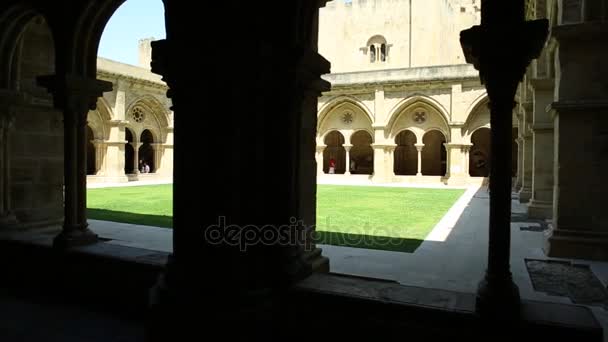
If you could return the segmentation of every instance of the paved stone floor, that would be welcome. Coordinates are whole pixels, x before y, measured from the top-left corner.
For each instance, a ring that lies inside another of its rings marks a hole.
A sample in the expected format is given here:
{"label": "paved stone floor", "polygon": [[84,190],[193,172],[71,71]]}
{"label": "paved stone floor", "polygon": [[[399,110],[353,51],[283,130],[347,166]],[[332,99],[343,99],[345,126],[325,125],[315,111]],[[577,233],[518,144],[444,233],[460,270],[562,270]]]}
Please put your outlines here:
{"label": "paved stone floor", "polygon": [[[489,196],[486,189],[472,185],[429,235],[425,241],[412,253],[406,253],[322,245],[323,254],[330,258],[330,271],[337,273],[393,280],[405,285],[417,286],[471,293],[476,292],[478,282],[483,277],[487,256]],[[519,287],[522,298],[562,303],[572,303],[568,297],[556,296],[534,290],[526,265],[526,260],[548,260],[543,251],[546,232],[539,221],[526,220],[525,215],[525,205],[519,203],[514,194],[512,205],[513,209],[511,266],[514,280]],[[90,220],[91,228],[101,236],[110,239],[109,243],[120,245],[170,252],[172,248],[171,231],[167,229]],[[588,265],[605,287],[608,283],[608,263],[579,260],[572,260],[579,264]],[[600,308],[593,305],[592,309],[607,328],[608,326],[608,313]]]}
{"label": "paved stone floor", "polygon": [[87,309],[79,305],[74,305],[60,302],[55,299],[39,296],[32,293],[18,293],[0,287],[0,341],[5,342],[134,342],[145,341],[144,323],[117,317],[115,315]]}

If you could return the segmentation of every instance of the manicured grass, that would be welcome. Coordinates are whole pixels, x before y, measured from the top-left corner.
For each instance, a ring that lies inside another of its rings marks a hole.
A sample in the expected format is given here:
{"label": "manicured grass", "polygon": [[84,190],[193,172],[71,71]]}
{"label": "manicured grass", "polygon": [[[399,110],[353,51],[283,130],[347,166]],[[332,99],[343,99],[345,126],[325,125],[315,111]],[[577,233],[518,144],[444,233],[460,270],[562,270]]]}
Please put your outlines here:
{"label": "manicured grass", "polygon": [[325,186],[319,185],[317,196],[317,233],[319,242],[336,245],[411,252],[416,249],[428,234],[465,190],[455,189],[390,188],[384,187],[340,186]]}
{"label": "manicured grass", "polygon": [[164,185],[140,186],[91,189],[87,189],[87,197],[88,217],[93,219],[136,224],[164,227],[172,227],[172,184]]}
{"label": "manicured grass", "polygon": [[[318,243],[356,247],[411,252],[415,250],[452,205],[465,192],[463,190],[373,187],[361,186],[339,186],[319,185],[317,197],[317,232],[316,236]],[[172,185],[147,186],[89,189],[87,197],[89,218],[95,219],[164,227],[172,227]]]}

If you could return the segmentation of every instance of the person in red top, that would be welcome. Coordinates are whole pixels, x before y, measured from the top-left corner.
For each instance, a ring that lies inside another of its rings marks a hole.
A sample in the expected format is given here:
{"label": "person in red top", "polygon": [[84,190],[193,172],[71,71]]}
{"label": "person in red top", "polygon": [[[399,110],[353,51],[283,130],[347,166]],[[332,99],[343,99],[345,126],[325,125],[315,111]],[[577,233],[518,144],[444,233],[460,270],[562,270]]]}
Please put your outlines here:
{"label": "person in red top", "polygon": [[334,159],[332,157],[329,161],[329,174],[333,174],[335,173],[335,169],[336,163]]}

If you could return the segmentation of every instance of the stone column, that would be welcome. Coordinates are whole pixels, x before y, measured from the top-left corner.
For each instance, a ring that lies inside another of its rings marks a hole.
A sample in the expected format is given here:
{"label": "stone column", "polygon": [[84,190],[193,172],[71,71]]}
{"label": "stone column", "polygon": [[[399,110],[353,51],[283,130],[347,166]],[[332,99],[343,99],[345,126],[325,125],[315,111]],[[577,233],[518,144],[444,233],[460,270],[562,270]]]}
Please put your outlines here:
{"label": "stone column", "polygon": [[491,125],[491,153],[488,263],[485,276],[479,285],[476,302],[476,311],[483,319],[494,327],[510,326],[520,319],[520,299],[518,287],[514,284],[510,270],[510,251],[512,171],[512,124],[515,93],[531,60],[539,56],[548,32],[548,21],[544,20],[526,22],[524,12],[524,0],[500,1],[482,0],[482,12],[481,25],[461,32],[461,42],[467,63],[472,63],[480,72],[481,81],[485,84],[490,101]]}
{"label": "stone column", "polygon": [[109,123],[109,130],[108,139],[104,143],[106,147],[106,152],[104,158],[104,162],[102,165],[102,169],[104,173],[104,180],[108,182],[128,182],[128,178],[125,174],[125,149],[127,142],[125,139],[125,128],[126,122],[122,120],[111,120]]}
{"label": "stone column", "polygon": [[158,170],[160,170],[161,166],[162,159],[163,145],[162,143],[152,143],[151,146],[153,150],[154,162],[154,170],[151,170],[152,173],[158,173]]}
{"label": "stone column", "polygon": [[415,144],[415,146],[417,150],[417,175],[415,175],[419,177],[422,176],[421,169],[422,171],[422,151],[424,147],[424,144]]}
{"label": "stone column", "polygon": [[448,185],[462,185],[466,184],[468,177],[468,165],[467,154],[471,144],[444,143],[448,157],[447,160],[448,164],[447,169]]}
{"label": "stone column", "polygon": [[323,170],[324,162],[323,157],[323,153],[326,147],[326,145],[317,145],[316,148],[316,152],[315,157],[317,169],[317,177],[319,177],[323,175],[324,174]]}
{"label": "stone column", "polygon": [[[150,334],[154,341],[175,340],[176,331],[192,340],[202,340],[209,334],[189,312],[203,310],[215,313],[205,319],[204,324],[220,331],[233,331],[232,339],[245,340],[277,339],[283,326],[274,324],[285,306],[285,296],[297,281],[309,276],[316,270],[328,270],[329,264],[308,234],[315,228],[316,171],[315,148],[317,98],[330,87],[320,76],[330,72],[330,63],[316,52],[317,13],[322,2],[286,1],[271,4],[243,3],[237,11],[233,6],[211,4],[215,11],[202,14],[192,11],[192,6],[178,1],[165,1],[167,40],[152,42],[152,71],[163,76],[167,83],[175,114],[175,141],[173,199],[173,251],[166,268],[151,293]],[[211,56],[191,54],[192,41],[214,27],[211,18],[233,18],[233,29],[241,32],[234,43],[225,45],[225,60]],[[220,146],[206,150],[206,157],[221,167],[207,167],[207,160],[192,159],[187,148],[199,142],[201,126],[232,128],[228,130],[209,130],[208,139],[223,142]],[[244,111],[238,106],[227,106],[222,115],[205,116],[200,101],[235,102],[246,103],[256,103],[250,110]],[[249,80],[248,91],[243,91],[232,81],[238,75]],[[197,64],[214,63],[213,71],[191,68]],[[183,30],[183,20],[199,23],[194,30]],[[265,23],[251,29],[249,17]],[[245,59],[237,58],[243,49],[253,52]],[[281,20],[272,20],[271,11],[281,13]],[[280,32],[281,39],[265,39]],[[191,169],[197,170],[198,177],[191,177]],[[239,153],[246,145],[248,153]],[[194,191],[205,196],[191,196]],[[243,177],[243,170],[248,170],[247,177]]]}
{"label": "stone column", "polygon": [[93,142],[95,149],[95,171],[96,175],[102,175],[104,174],[104,170],[102,168],[107,150],[107,146],[103,140],[94,140]]}
{"label": "stone column", "polygon": [[1,109],[0,107],[0,228],[6,228],[15,225],[17,220],[11,209],[11,191],[10,158],[10,140],[9,133],[12,127],[14,120],[14,116],[12,115],[10,105],[4,103]]}
{"label": "stone column", "polygon": [[88,227],[86,216],[86,128],[88,111],[95,109],[97,100],[103,93],[112,90],[112,83],[73,75],[39,76],[38,83],[46,88],[53,94],[55,106],[63,111],[64,123],[64,170],[65,184],[64,207],[65,218],[62,231],[54,240],[54,247],[63,248],[97,242],[97,236]]}
{"label": "stone column", "polygon": [[522,156],[522,178],[521,176],[522,183],[521,188],[519,191],[519,199],[520,203],[528,203],[532,195],[533,153],[533,144],[531,128],[533,107],[532,102],[527,102],[522,105],[523,115],[524,119],[522,120],[523,125],[519,131],[519,136],[521,137],[523,145]]}
{"label": "stone column", "polygon": [[389,182],[391,182],[395,176],[394,167],[394,152],[397,146],[396,144],[392,144],[388,145],[385,145],[384,149],[385,151],[384,155],[385,157],[385,167],[387,171],[387,177]]}
{"label": "stone column", "polygon": [[348,144],[344,144],[343,147],[345,148],[346,156],[346,164],[345,175],[349,175],[351,174],[350,169],[350,151],[353,146],[353,145]]}
{"label": "stone column", "polygon": [[371,144],[374,152],[374,157],[373,174],[372,181],[375,183],[383,183],[387,182],[387,173],[385,145],[377,144]]}
{"label": "stone column", "polygon": [[522,185],[523,177],[523,150],[524,146],[523,143],[523,139],[522,139],[518,137],[516,141],[518,148],[518,159],[517,172],[515,184],[514,189],[515,192],[519,193],[521,189]]}
{"label": "stone column", "polygon": [[463,146],[462,151],[463,149],[464,157],[463,162],[466,176],[467,176],[468,179],[470,176],[470,155],[469,155],[472,144],[468,144],[468,145]]}
{"label": "stone column", "polygon": [[606,206],[608,158],[608,86],[606,76],[608,72],[608,33],[608,22],[588,22],[580,21],[579,13],[569,8],[564,8],[562,22],[567,24],[554,27],[552,32],[557,41],[556,66],[555,101],[552,105],[554,120],[555,155],[554,160],[554,200],[552,228],[546,247],[549,256],[556,257],[601,260],[608,260],[608,211]]}
{"label": "stone column", "polygon": [[551,218],[553,209],[553,161],[554,157],[553,124],[551,116],[548,110],[548,106],[553,102],[553,96],[554,80],[548,78],[540,79],[536,78],[530,80],[533,89],[532,91],[534,103],[532,131],[533,137],[533,163],[532,186],[532,195],[528,207],[528,215],[530,218],[541,219]]}
{"label": "stone column", "polygon": [[136,175],[140,174],[139,165],[139,148],[144,144],[140,143],[139,143],[134,142],[130,143],[134,150],[134,162],[133,160],[134,166],[134,172],[132,172]]}

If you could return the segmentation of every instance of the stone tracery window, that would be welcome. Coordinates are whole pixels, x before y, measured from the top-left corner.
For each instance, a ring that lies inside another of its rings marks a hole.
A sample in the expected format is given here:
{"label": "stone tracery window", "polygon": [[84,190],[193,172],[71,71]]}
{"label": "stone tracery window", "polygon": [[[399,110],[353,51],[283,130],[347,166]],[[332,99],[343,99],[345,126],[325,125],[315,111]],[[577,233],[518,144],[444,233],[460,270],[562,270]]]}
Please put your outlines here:
{"label": "stone tracery window", "polygon": [[143,122],[145,119],[145,113],[143,108],[139,107],[134,107],[131,113],[131,118],[132,116],[133,120],[139,123]]}

